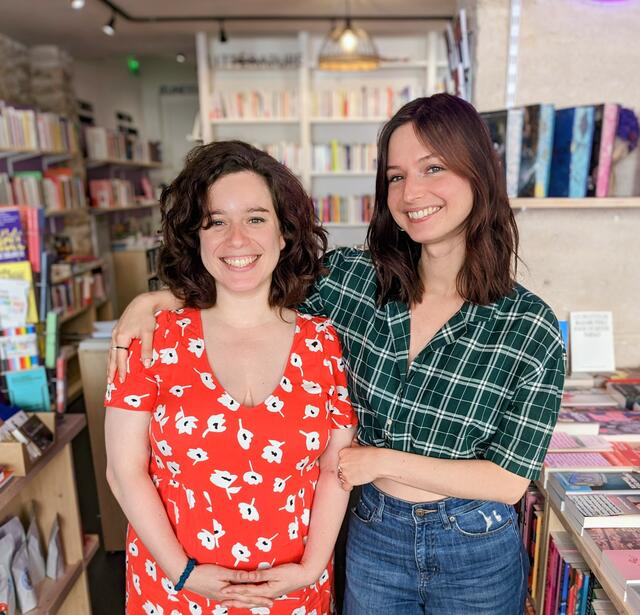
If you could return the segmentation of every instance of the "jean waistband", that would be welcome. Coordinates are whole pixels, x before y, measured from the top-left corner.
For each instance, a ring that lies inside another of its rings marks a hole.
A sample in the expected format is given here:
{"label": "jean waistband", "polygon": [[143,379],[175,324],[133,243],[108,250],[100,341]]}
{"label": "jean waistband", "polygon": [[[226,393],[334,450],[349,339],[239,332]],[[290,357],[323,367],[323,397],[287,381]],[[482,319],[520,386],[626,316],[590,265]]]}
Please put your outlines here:
{"label": "jean waistband", "polygon": [[[430,517],[430,513],[438,512],[442,515],[449,516],[459,515],[474,509],[484,504],[487,500],[468,499],[449,497],[434,501],[418,503],[403,500],[384,493],[371,483],[361,486],[361,497],[373,511],[382,508],[389,514],[399,517],[406,517],[407,519],[424,518]],[[499,505],[512,508],[504,503]]]}

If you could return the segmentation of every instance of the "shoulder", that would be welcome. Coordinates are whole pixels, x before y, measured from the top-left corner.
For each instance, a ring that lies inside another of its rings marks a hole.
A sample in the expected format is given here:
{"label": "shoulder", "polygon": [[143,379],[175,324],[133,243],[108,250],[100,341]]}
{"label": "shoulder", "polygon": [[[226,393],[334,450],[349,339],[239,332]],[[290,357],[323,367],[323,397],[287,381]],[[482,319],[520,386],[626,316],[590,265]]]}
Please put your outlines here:
{"label": "shoulder", "polygon": [[303,336],[309,338],[309,337],[320,338],[327,342],[333,342],[338,339],[336,330],[331,319],[321,316],[314,316],[302,313],[298,313],[298,325]]}
{"label": "shoulder", "polygon": [[327,253],[324,264],[329,270],[329,276],[341,274],[361,273],[362,274],[371,274],[375,275],[375,270],[372,261],[371,256],[369,252],[353,248],[338,248]]}
{"label": "shoulder", "polygon": [[156,327],[154,335],[154,348],[166,346],[167,342],[176,338],[185,339],[200,337],[199,326],[200,310],[195,308],[182,308],[173,310],[160,310],[155,315],[156,323]]}

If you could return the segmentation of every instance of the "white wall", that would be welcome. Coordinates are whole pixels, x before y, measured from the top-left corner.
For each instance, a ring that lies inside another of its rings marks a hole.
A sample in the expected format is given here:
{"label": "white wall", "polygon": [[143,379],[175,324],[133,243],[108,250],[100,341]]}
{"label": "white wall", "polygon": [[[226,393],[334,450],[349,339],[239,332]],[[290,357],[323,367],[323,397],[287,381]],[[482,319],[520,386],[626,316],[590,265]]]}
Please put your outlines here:
{"label": "white wall", "polygon": [[[517,217],[521,236],[521,256],[529,268],[521,271],[522,282],[548,302],[560,318],[567,318],[569,310],[613,310],[617,366],[640,366],[640,277],[637,245],[640,232],[640,210],[532,210],[519,213]],[[523,0],[516,104],[548,102],[561,106],[612,101],[640,110],[640,80],[636,76],[640,67],[640,0],[601,4],[588,0]],[[503,108],[506,69],[509,0],[478,0],[472,14],[473,19],[476,78],[474,102],[479,110]],[[626,160],[628,171],[633,171],[634,159]],[[461,6],[469,5],[468,0],[460,1]]]}

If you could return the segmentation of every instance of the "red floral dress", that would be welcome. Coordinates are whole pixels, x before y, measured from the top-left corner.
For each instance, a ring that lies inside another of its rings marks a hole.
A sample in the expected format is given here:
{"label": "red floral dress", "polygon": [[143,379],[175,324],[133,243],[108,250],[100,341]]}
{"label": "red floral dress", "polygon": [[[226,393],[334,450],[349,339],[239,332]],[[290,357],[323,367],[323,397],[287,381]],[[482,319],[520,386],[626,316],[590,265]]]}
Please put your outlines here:
{"label": "red floral dress", "polygon": [[[319,468],[318,459],[326,447],[333,429],[348,428],[357,424],[347,394],[344,362],[336,332],[327,319],[297,314],[294,339],[281,383],[263,403],[254,407],[243,406],[231,397],[218,382],[207,359],[200,311],[192,308],[158,313],[151,368],[145,370],[140,361],[140,345],[137,340],[130,346],[127,381],[108,386],[105,405],[124,409],[152,413],[149,432],[151,452],[149,471],[177,537],[188,556],[200,563],[213,563],[224,567],[248,570],[299,561],[303,553]],[[249,613],[280,615],[324,615],[333,611],[331,561],[317,582],[275,601],[271,608],[228,609],[188,590],[177,592],[130,526],[127,541],[127,613],[153,615]]]}

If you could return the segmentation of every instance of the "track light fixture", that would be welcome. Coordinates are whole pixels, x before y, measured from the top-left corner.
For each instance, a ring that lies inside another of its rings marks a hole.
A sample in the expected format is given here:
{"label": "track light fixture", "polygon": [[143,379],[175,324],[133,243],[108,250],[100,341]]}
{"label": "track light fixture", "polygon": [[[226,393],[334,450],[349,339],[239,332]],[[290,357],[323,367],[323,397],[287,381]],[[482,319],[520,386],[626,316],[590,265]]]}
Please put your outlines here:
{"label": "track light fixture", "polygon": [[112,13],[111,17],[109,20],[102,28],[103,33],[109,36],[114,36],[115,34],[115,23],[116,17],[114,13]]}
{"label": "track light fixture", "polygon": [[224,28],[224,21],[220,19],[219,24],[219,42],[221,43],[225,43],[229,40],[228,39],[226,32]]}
{"label": "track light fixture", "polygon": [[79,10],[83,8],[85,4],[85,0],[70,0],[70,5],[72,9]]}
{"label": "track light fixture", "polygon": [[185,63],[186,61],[186,57],[184,53],[180,52],[179,51],[176,55],[176,61],[179,63]]}

